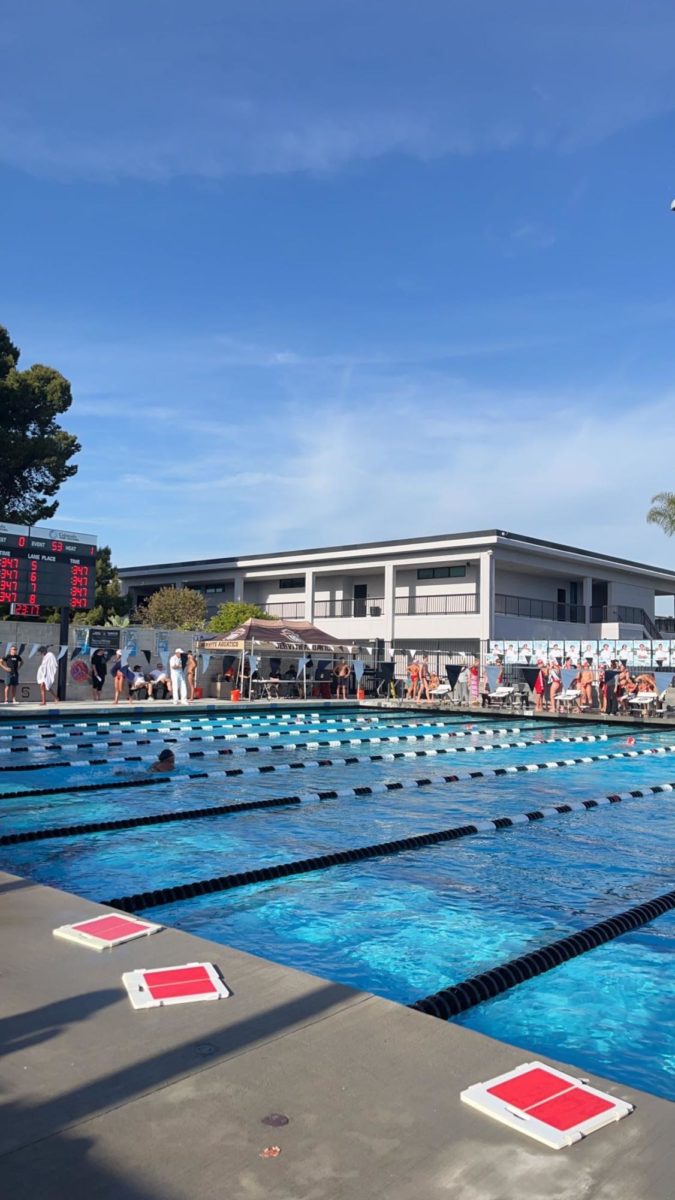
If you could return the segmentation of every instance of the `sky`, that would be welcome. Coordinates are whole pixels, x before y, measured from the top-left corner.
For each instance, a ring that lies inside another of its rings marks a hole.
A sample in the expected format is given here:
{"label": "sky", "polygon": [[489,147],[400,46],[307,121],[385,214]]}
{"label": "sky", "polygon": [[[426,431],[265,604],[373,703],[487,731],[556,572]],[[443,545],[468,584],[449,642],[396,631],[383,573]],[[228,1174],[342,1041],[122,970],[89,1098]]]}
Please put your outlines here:
{"label": "sky", "polygon": [[200,0],[189,6],[174,0],[24,0],[5,9],[0,27],[0,320],[21,350],[20,367],[45,361],[70,379],[75,402],[62,423],[82,441],[77,475],[62,488],[56,523],[99,535],[119,565],[279,550],[496,527],[675,568],[675,543],[644,521],[652,494],[675,488],[675,213],[675,7],[670,0],[573,0],[562,6],[526,0]]}

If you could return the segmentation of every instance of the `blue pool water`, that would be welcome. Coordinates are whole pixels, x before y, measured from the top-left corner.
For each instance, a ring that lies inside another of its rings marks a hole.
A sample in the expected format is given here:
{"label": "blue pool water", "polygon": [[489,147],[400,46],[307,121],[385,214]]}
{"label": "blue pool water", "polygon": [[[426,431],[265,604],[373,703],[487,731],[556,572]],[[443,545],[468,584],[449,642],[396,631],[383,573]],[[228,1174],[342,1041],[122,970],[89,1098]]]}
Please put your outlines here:
{"label": "blue pool water", "polygon": [[[259,798],[301,796],[301,804],[0,847],[0,867],[98,900],[504,816],[675,781],[675,731],[545,723],[526,719],[371,711],[198,714],[179,719],[160,715],[0,726],[0,836],[29,830],[243,802]],[[406,1003],[673,889],[675,853],[675,791],[571,813],[451,842],[148,909],[151,918]],[[669,915],[462,1015],[460,1024],[675,1099],[675,1035],[668,1020],[674,968],[675,915]],[[176,752],[180,773],[156,787],[105,787],[139,777],[169,738]],[[353,787],[376,787],[387,781],[402,783],[400,790],[355,796]],[[590,760],[495,776],[494,771],[575,759]],[[45,789],[51,794],[9,797],[7,793]],[[92,793],[73,790],[94,780],[102,786]],[[316,792],[333,790],[340,795],[320,800]],[[641,757],[610,757],[645,750]],[[38,769],[17,771],[24,762]]]}

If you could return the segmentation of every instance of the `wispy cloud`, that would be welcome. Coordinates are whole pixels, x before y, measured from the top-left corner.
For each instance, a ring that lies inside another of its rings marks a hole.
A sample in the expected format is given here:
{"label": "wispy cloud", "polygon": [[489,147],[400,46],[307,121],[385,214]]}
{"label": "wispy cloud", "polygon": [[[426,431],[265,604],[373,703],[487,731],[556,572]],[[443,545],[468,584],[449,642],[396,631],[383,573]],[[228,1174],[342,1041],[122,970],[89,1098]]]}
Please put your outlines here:
{"label": "wispy cloud", "polygon": [[521,0],[517,15],[499,0],[484,0],[470,8],[440,0],[422,0],[412,24],[408,3],[364,0],[359,4],[299,0],[276,20],[261,0],[225,7],[207,0],[186,26],[183,5],[166,2],[160,35],[153,7],[119,0],[114,26],[77,3],[30,0],[8,16],[5,34],[15,49],[5,59],[0,87],[0,162],[42,175],[99,180],[137,179],[159,182],[184,176],[218,179],[234,174],[334,173],[352,165],[394,154],[427,161],[443,156],[505,152],[515,147],[569,149],[598,141],[672,107],[671,51],[675,29],[675,13],[668,0],[651,0],[638,8],[628,0],[572,0],[557,15],[537,0]]}

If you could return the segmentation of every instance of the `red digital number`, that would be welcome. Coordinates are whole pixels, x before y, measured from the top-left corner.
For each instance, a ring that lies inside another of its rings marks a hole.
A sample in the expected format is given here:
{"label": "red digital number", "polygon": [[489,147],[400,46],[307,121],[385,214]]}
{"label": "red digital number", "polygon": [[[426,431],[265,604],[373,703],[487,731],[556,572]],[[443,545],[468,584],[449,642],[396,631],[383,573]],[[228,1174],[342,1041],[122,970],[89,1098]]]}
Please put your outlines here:
{"label": "red digital number", "polygon": [[18,538],[18,543],[19,547],[24,547],[26,544],[26,537],[22,535],[21,534]]}
{"label": "red digital number", "polygon": [[60,541],[51,541],[51,548],[53,552],[63,552],[63,543]]}

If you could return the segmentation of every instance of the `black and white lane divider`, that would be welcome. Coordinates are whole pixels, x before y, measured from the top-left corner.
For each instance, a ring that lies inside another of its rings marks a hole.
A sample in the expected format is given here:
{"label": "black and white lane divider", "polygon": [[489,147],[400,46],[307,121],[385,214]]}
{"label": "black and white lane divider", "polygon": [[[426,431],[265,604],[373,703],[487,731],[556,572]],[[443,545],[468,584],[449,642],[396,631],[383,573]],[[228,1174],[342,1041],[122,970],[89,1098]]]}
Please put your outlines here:
{"label": "black and white lane divider", "polygon": [[[173,823],[190,820],[219,817],[227,814],[328,800],[367,796],[405,790],[407,786],[397,781],[362,787],[322,791],[308,791],[294,795],[263,798],[256,800],[159,813],[24,831],[0,836],[0,847],[30,842],[102,832],[126,830],[149,825]],[[597,808],[607,804],[615,804],[628,799],[675,791],[675,784],[664,783],[630,791],[622,794],[615,793],[595,799],[574,801],[508,817],[489,818],[458,828],[462,831],[446,830],[437,835],[441,840],[504,829],[553,816]],[[144,786],[169,781],[168,777],[157,776],[132,782],[134,786]],[[436,782],[433,778],[412,781],[408,788],[420,788]],[[442,781],[457,781],[457,777],[442,777]],[[123,783],[115,783],[113,787],[124,787]]]}
{"label": "black and white lane divider", "polygon": [[[383,763],[423,757],[435,757],[460,753],[487,752],[500,749],[527,748],[542,744],[574,743],[604,741],[614,735],[578,735],[573,737],[541,739],[536,742],[521,741],[474,746],[442,747],[368,755],[354,755],[350,757],[300,761],[239,768],[230,768],[218,773],[216,777],[235,777],[319,768],[348,766],[367,763]],[[58,768],[108,765],[112,767],[144,761],[142,755],[130,755],[120,758],[63,760],[0,766],[0,776],[4,771],[13,774]],[[71,784],[64,782],[60,787],[23,790],[18,793],[0,791],[0,797],[9,798],[15,795],[45,794],[77,789],[78,785],[76,780]],[[232,754],[229,750],[187,752],[187,757],[205,759]],[[183,775],[182,778],[203,778],[205,773]],[[94,786],[105,788],[107,784],[102,780],[98,785],[87,785],[87,791]]]}
{"label": "black and white lane divider", "polygon": [[[320,871],[336,866],[412,851],[486,832],[500,831],[562,814],[596,808],[604,804],[616,804],[627,798],[674,791],[674,784],[668,783],[620,795],[614,794],[596,800],[578,801],[502,818],[490,819],[442,830],[352,849],[331,852],[306,859],[287,862],[211,878],[187,882],[171,887],[100,901],[100,903],[128,912],[138,912],[148,908],[290,876]],[[358,794],[371,793],[373,789],[354,789]],[[383,785],[385,790],[393,790],[401,785]],[[293,803],[302,802],[301,796],[292,798]],[[319,794],[320,798],[332,798],[332,794]]]}
{"label": "black and white lane divider", "polygon": [[[218,749],[217,753],[223,755],[249,754],[269,751],[294,752],[309,749],[331,748],[335,747],[407,743],[423,741],[454,741],[454,734],[419,734],[348,738],[330,738],[319,741],[304,741],[279,744],[266,743],[249,746]],[[487,742],[449,748],[448,753],[488,751],[497,748],[522,748],[538,744],[593,742],[623,737],[623,733],[567,735],[506,743]],[[62,753],[91,749],[99,752],[108,749],[125,749],[132,745],[149,746],[160,744],[180,744],[180,739],[170,737],[131,739],[125,743],[119,740],[81,742],[74,745],[52,742],[42,748],[47,751]],[[231,741],[229,735],[193,736],[188,739],[188,743],[202,742]],[[187,750],[188,757],[202,757],[205,752]],[[48,759],[29,765],[36,768],[49,766]],[[12,764],[0,765],[0,771],[18,769]],[[28,752],[28,747],[12,748],[11,752]]]}
{"label": "black and white lane divider", "polygon": [[675,890],[660,896],[516,958],[506,963],[456,984],[409,1005],[413,1010],[442,1019],[447,1020],[520,984],[644,925],[675,908]]}

